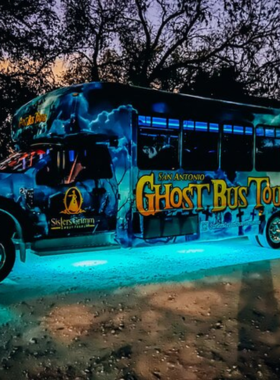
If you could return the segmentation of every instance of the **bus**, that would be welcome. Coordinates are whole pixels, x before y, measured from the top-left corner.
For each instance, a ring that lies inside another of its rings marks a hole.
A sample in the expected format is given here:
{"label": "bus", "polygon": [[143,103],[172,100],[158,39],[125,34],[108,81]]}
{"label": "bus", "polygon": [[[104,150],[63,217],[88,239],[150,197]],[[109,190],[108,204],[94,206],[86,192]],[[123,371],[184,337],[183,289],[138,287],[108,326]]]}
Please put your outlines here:
{"label": "bus", "polygon": [[0,162],[0,217],[1,221],[0,240],[0,281],[8,276],[14,265],[17,249],[21,261],[26,261],[26,249],[40,256],[87,249],[117,247],[136,247],[241,236],[248,236],[255,244],[272,248],[280,248],[280,103],[270,100],[249,98],[241,103],[192,95],[172,93],[112,83],[93,82],[59,89],[39,96],[20,108],[13,117],[12,136],[15,146],[14,153]]}

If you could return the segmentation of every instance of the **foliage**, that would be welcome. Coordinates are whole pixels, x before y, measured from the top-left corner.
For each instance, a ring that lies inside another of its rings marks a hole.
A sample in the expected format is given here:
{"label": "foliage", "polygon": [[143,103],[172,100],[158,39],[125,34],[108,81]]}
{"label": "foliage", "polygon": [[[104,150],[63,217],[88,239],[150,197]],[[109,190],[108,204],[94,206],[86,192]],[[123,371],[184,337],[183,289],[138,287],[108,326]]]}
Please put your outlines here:
{"label": "foliage", "polygon": [[1,102],[0,119],[1,131],[0,138],[1,144],[0,151],[0,155],[6,155],[10,132],[9,128],[11,116],[17,108],[36,95],[54,87],[54,76],[52,70],[52,65],[56,58],[61,52],[57,49],[58,19],[55,9],[55,1],[34,0],[0,0],[0,88]]}
{"label": "foliage", "polygon": [[[58,86],[89,81],[114,81],[172,91],[194,92],[210,96],[238,99],[244,94],[258,95],[280,98],[278,84],[280,73],[279,67],[280,59],[280,0],[269,1],[264,0],[97,0],[0,0],[0,91],[2,100],[0,117],[1,139],[8,128],[6,122],[15,109],[33,96]],[[64,61],[64,69],[59,78],[53,74],[53,65],[59,59]],[[0,155],[5,152],[6,146],[2,140]]]}
{"label": "foliage", "polygon": [[183,84],[191,85],[201,70],[210,75],[225,68],[233,68],[237,75],[236,80],[243,83],[249,93],[278,97],[280,13],[279,0],[271,2],[264,0],[244,0],[240,1],[224,0],[179,0],[175,1],[161,0],[152,1],[146,0],[121,0],[117,1],[85,0],[78,2],[71,0],[63,0],[64,12],[65,36],[71,46],[72,58],[69,57],[70,67],[65,77],[66,82],[77,78],[87,80],[111,80],[169,90],[179,90]]}
{"label": "foliage", "polygon": [[[63,21],[64,29],[63,34],[67,47],[65,51],[65,56],[68,61],[68,68],[64,76],[64,82],[70,83],[88,80],[91,81],[106,80],[110,79],[117,80],[112,68],[114,64],[120,65],[122,61],[121,57],[116,52],[118,45],[117,32],[120,27],[120,23],[126,8],[127,0],[82,0],[78,1],[74,0],[62,0],[61,7],[63,15]],[[106,70],[109,65],[111,70]]]}
{"label": "foliage", "polygon": [[218,69],[212,69],[212,74],[199,68],[192,82],[184,84],[180,91],[184,93],[188,93],[199,94],[208,97],[223,99],[228,99],[238,101],[245,101],[248,96],[248,92],[245,87],[245,84],[237,80],[239,74],[234,67],[230,66],[231,67],[222,67]]}

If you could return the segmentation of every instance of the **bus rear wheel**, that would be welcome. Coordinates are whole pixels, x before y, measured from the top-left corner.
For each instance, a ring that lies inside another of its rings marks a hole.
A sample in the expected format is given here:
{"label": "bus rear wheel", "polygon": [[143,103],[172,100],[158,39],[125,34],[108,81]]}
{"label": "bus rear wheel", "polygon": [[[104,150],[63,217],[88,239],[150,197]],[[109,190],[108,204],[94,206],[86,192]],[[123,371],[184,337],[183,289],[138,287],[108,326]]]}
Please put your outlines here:
{"label": "bus rear wheel", "polygon": [[269,246],[270,247],[276,249],[280,248],[280,214],[276,213],[278,214],[273,215],[268,221],[266,228],[266,240]]}
{"label": "bus rear wheel", "polygon": [[13,243],[10,239],[6,239],[8,240],[0,240],[0,282],[4,280],[10,273],[13,268],[15,261],[15,247]]}

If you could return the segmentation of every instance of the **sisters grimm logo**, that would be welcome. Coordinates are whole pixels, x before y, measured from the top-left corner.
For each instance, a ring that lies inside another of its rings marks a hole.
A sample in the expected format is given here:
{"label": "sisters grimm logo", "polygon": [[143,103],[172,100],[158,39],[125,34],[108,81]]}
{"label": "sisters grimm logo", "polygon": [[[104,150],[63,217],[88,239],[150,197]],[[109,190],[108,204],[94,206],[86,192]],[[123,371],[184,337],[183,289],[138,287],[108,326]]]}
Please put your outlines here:
{"label": "sisters grimm logo", "polygon": [[249,205],[248,197],[250,193],[250,201],[254,199],[255,208],[259,208],[267,204],[272,204],[278,208],[280,205],[280,186],[271,187],[269,177],[248,177],[246,186],[237,186],[229,187],[225,181],[220,179],[211,179],[210,183],[190,183],[185,187],[180,187],[175,185],[174,177],[172,183],[155,184],[155,173],[149,175],[145,175],[140,178],[136,187],[136,203],[138,211],[144,216],[153,215],[164,210],[180,209],[189,210],[200,211],[204,210],[205,206],[204,202],[207,194],[207,202],[209,205],[209,195],[212,199],[211,201],[212,207],[211,212],[219,212],[224,211],[227,207],[232,210],[239,208],[245,208]]}
{"label": "sisters grimm logo", "polygon": [[91,217],[90,218],[84,217],[80,214],[87,212],[82,209],[83,199],[81,193],[77,187],[70,187],[66,192],[63,201],[65,210],[61,211],[60,210],[60,214],[65,214],[68,216],[57,218],[51,218],[50,222],[50,226],[51,230],[59,230],[82,229],[89,228],[93,229],[95,226],[95,219]]}
{"label": "sisters grimm logo", "polygon": [[78,188],[74,187],[70,187],[65,194],[63,202],[65,207],[65,210],[61,211],[61,213],[70,215],[74,215],[79,214],[85,212],[85,211],[81,209],[82,203],[83,203],[83,199],[81,193]]}

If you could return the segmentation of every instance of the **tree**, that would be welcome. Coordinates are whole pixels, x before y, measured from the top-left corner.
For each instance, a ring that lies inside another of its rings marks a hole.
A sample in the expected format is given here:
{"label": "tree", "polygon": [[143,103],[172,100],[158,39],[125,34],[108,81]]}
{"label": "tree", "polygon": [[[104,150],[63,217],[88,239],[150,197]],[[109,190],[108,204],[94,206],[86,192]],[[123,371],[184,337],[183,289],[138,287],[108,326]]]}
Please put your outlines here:
{"label": "tree", "polygon": [[185,83],[180,91],[183,93],[192,93],[202,95],[207,97],[211,97],[223,99],[228,99],[232,100],[239,101],[245,100],[248,93],[245,87],[244,83],[238,81],[237,79],[240,75],[233,66],[228,67],[223,67],[219,69],[213,70],[211,74],[209,72],[199,69],[196,74],[191,83]]}
{"label": "tree", "polygon": [[[45,76],[52,77],[51,65],[60,52],[57,48],[58,22],[59,21],[55,10],[55,0],[39,0],[35,2],[32,0],[5,0],[0,2],[0,61],[1,65],[0,74],[0,78],[6,78],[6,77],[36,81],[40,78],[41,72]],[[38,82],[38,85],[42,84]]]}
{"label": "tree", "polygon": [[88,80],[114,80],[138,85],[171,90],[179,90],[184,83],[191,84],[200,69],[211,74],[224,67],[232,67],[239,75],[237,79],[244,84],[247,90],[252,93],[278,96],[280,15],[279,0],[269,2],[265,0],[244,0],[240,1],[224,0],[179,0],[175,1],[163,0],[109,0],[83,0],[79,2],[72,0],[64,0],[64,17],[66,28],[65,33],[73,50],[68,49],[68,58],[73,65],[65,79],[69,81],[69,77]]}
{"label": "tree", "polygon": [[58,17],[55,8],[55,0],[48,1],[42,0],[35,1],[31,0],[1,0],[0,5],[0,92],[1,99],[0,122],[0,138],[1,144],[0,155],[5,155],[7,152],[7,146],[6,142],[9,141],[11,116],[17,108],[41,92],[51,89],[55,86],[55,80],[52,70],[52,66],[56,58],[60,53],[57,42],[58,26]]}
{"label": "tree", "polygon": [[[0,93],[2,100],[0,119],[0,129],[3,124],[18,107],[33,96],[56,87],[58,83],[53,73],[53,64],[59,56],[66,64],[60,85],[96,80],[113,81],[172,91],[197,91],[215,96],[226,96],[224,82],[238,98],[242,92],[250,94],[280,97],[278,86],[280,74],[279,66],[280,60],[280,0],[175,0],[61,0],[59,9],[56,0],[0,0]],[[5,149],[3,142],[1,149]]]}
{"label": "tree", "polygon": [[[127,79],[135,83],[167,89],[179,89],[183,82],[190,82],[200,69],[210,72],[225,66],[235,68],[240,75],[240,79],[252,92],[277,90],[275,86],[278,80],[280,19],[279,14],[279,1],[254,0],[232,1],[193,0],[170,2],[166,0],[158,0],[154,3],[143,0],[133,0],[124,21],[123,27],[120,31],[120,40],[127,59],[128,74]],[[128,23],[131,16],[136,21]]]}
{"label": "tree", "polygon": [[118,44],[117,37],[117,32],[119,25],[127,4],[127,0],[82,0],[78,1],[74,0],[62,0],[63,26],[64,24],[63,36],[66,46],[64,53],[68,63],[66,72],[64,75],[64,82],[69,83],[78,82],[87,80],[92,81],[96,81],[104,79],[108,80],[110,76],[116,81],[116,76],[106,69],[116,61],[120,65],[123,59],[115,52]]}

